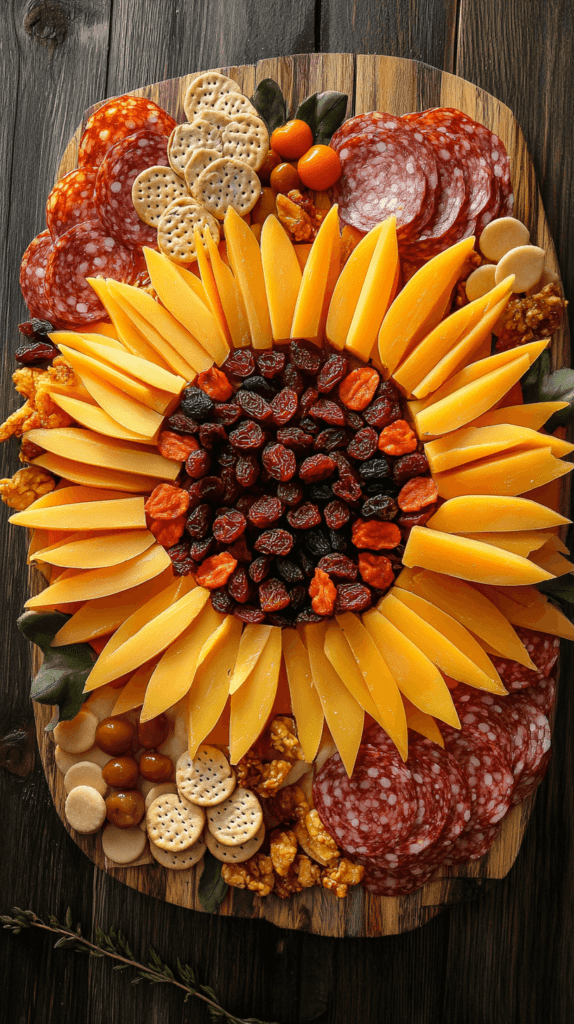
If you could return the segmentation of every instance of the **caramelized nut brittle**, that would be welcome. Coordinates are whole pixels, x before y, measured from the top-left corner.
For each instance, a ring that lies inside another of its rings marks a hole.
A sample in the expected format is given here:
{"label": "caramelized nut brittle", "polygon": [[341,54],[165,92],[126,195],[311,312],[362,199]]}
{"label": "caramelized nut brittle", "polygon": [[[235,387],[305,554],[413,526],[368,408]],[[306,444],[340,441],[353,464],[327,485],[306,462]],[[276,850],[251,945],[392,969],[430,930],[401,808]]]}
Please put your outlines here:
{"label": "caramelized nut brittle", "polygon": [[339,849],[332,837],[325,829],[319,817],[317,810],[314,809],[305,813],[293,826],[293,830],[300,845],[306,854],[323,866],[331,865],[340,855]]}
{"label": "caramelized nut brittle", "polygon": [[271,745],[281,753],[295,760],[304,761],[305,759],[303,751],[295,731],[294,721],[290,718],[286,716],[277,716],[271,723],[269,728]]}
{"label": "caramelized nut brittle", "polygon": [[498,333],[498,338],[495,346],[497,351],[503,351],[517,347],[536,339],[549,337],[559,328],[567,302],[561,296],[559,285],[551,283],[543,287],[540,292],[511,299],[502,317],[502,325]]}
{"label": "caramelized nut brittle", "polygon": [[26,438],[24,438],[21,445],[19,455],[19,460],[24,463],[29,463],[42,454],[45,449]]}
{"label": "caramelized nut brittle", "polygon": [[260,761],[253,752],[249,751],[235,767],[238,785],[256,792],[261,798],[270,798],[276,794],[291,771],[292,763],[279,759],[268,762]]}
{"label": "caramelized nut brittle", "polygon": [[298,854],[285,877],[276,876],[274,894],[283,899],[287,899],[293,894],[299,893],[304,889],[320,884],[321,869],[306,856]]}
{"label": "caramelized nut brittle", "polygon": [[256,893],[260,896],[267,896],[274,889],[275,877],[271,858],[265,854],[257,853],[256,855],[243,863],[237,864],[222,864],[222,876],[225,882],[230,886],[242,889],[247,889]]}
{"label": "caramelized nut brittle", "polygon": [[361,881],[365,868],[361,865],[355,864],[343,856],[337,863],[325,868],[321,872],[321,885],[325,888],[334,892],[338,898],[344,898],[348,892],[348,886],[357,884]]}
{"label": "caramelized nut brittle", "polygon": [[305,798],[303,790],[298,785],[291,785],[283,788],[270,800],[267,809],[271,817],[281,823],[290,823],[298,820],[304,817],[309,810],[309,806]]}
{"label": "caramelized nut brittle", "polygon": [[55,486],[55,479],[50,473],[39,467],[31,466],[18,470],[11,478],[0,479],[0,496],[3,502],[12,508],[22,511],[29,507],[36,499],[53,490]]}
{"label": "caramelized nut brittle", "polygon": [[270,855],[275,872],[282,877],[287,875],[297,853],[297,840],[293,831],[289,829],[275,829],[270,835]]}

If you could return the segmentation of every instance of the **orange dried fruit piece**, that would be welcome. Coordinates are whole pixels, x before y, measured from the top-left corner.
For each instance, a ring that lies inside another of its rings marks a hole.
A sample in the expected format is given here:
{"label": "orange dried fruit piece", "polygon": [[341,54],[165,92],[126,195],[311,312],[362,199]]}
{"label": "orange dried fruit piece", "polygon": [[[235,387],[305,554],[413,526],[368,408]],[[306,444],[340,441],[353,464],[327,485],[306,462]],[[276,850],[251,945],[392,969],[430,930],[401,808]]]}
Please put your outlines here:
{"label": "orange dried fruit piece", "polygon": [[316,614],[321,615],[328,616],[333,614],[337,593],[337,589],[327,573],[319,568],[316,568],[314,575],[309,587],[309,593],[313,610]]}
{"label": "orange dried fruit piece", "polygon": [[391,586],[394,581],[394,575],[391,561],[385,555],[375,555],[368,553],[361,553],[358,560],[359,564],[359,572],[364,582],[381,590],[385,590]]}
{"label": "orange dried fruit piece", "polygon": [[394,523],[373,520],[367,521],[358,518],[352,527],[352,542],[357,549],[369,549],[373,550],[394,549],[401,541],[401,535],[399,527]]}
{"label": "orange dried fruit piece", "polygon": [[172,520],[184,515],[189,507],[189,493],[183,489],[171,484],[161,483],[155,487],[145,504],[145,512],[154,519]]}
{"label": "orange dried fruit piece", "polygon": [[416,435],[407,422],[401,418],[385,426],[379,437],[378,444],[378,448],[386,454],[394,456],[398,456],[416,451],[417,443]]}
{"label": "orange dried fruit piece", "polygon": [[343,380],[339,386],[339,396],[344,405],[349,409],[356,411],[362,411],[369,405],[373,398],[380,381],[380,375],[375,369],[367,367],[360,367],[350,372]]}
{"label": "orange dried fruit piece", "polygon": [[236,559],[226,552],[223,552],[207,558],[202,562],[196,574],[197,583],[209,589],[216,589],[225,585],[238,564]]}
{"label": "orange dried fruit piece", "polygon": [[157,543],[166,548],[170,548],[178,542],[183,534],[186,522],[185,516],[182,515],[170,520],[156,520],[151,522],[150,527],[150,531],[156,539]]}
{"label": "orange dried fruit piece", "polygon": [[185,461],[190,453],[198,449],[199,445],[195,438],[189,435],[183,436],[174,432],[166,430],[161,432],[158,439],[158,448],[161,455],[165,458],[176,461]]}
{"label": "orange dried fruit piece", "polygon": [[397,500],[400,509],[405,512],[416,512],[436,501],[438,496],[438,489],[436,484],[432,478],[428,477],[413,477],[404,485],[399,494]]}
{"label": "orange dried fruit piece", "polygon": [[233,392],[233,388],[225,373],[213,365],[211,368],[200,373],[195,381],[195,385],[205,392],[212,400],[226,402],[231,396]]}

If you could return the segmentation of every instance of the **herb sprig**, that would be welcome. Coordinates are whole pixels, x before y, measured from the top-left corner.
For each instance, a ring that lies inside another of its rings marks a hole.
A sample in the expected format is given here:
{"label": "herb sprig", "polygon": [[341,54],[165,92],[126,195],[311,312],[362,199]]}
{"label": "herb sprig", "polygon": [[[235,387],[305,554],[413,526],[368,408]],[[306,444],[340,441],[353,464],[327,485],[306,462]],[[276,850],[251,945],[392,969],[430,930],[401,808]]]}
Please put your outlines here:
{"label": "herb sprig", "polygon": [[134,956],[128,941],[120,930],[111,927],[106,934],[96,923],[94,930],[96,942],[92,942],[83,936],[80,923],[74,930],[72,912],[68,907],[64,924],[60,923],[56,917],[49,915],[47,923],[32,911],[13,908],[13,917],[6,915],[0,917],[3,927],[14,934],[18,934],[25,930],[34,928],[60,936],[56,942],[54,948],[67,949],[97,958],[105,957],[116,961],[113,971],[135,970],[136,974],[131,984],[137,984],[143,980],[153,984],[171,984],[185,993],[184,1003],[192,996],[202,1001],[206,1006],[212,1021],[222,1021],[228,1024],[270,1024],[254,1018],[239,1018],[222,1007],[212,988],[199,982],[196,970],[178,959],[175,972],[164,962],[153,948],[149,947],[147,963],[142,963]]}

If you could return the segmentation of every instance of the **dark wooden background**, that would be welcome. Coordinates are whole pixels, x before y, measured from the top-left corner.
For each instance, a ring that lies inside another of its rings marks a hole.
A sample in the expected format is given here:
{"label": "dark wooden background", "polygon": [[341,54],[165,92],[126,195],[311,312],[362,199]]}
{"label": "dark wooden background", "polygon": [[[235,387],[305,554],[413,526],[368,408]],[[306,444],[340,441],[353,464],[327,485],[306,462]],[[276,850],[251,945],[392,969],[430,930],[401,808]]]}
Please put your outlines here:
{"label": "dark wooden background", "polygon": [[[563,1024],[574,1016],[574,839],[572,743],[574,732],[571,662],[564,665],[555,733],[555,755],[514,870],[483,897],[447,910],[421,930],[392,938],[340,940],[280,931],[262,922],[211,918],[157,902],[98,872],[69,838],[53,809],[36,750],[29,693],[30,653],[14,625],[26,595],[24,535],[1,528],[0,635],[3,639],[2,696],[0,707],[0,913],[16,905],[62,916],[69,904],[87,934],[96,919],[102,927],[120,925],[140,953],[149,941],[166,960],[194,962],[233,1013],[289,1024],[363,1024],[541,1024]],[[18,286],[19,259],[27,243],[44,225],[44,204],[61,155],[85,108],[101,99],[151,82],[218,65],[249,63],[268,56],[315,51],[381,53],[420,60],[470,80],[509,104],[522,127],[532,154],[563,273],[566,295],[573,298],[574,142],[572,133],[574,10],[571,0],[198,0],[3,0],[0,39],[2,126],[0,137],[0,299],[5,342],[2,354],[3,416],[19,405],[10,380],[23,306]],[[57,1019],[72,1024],[129,1024],[141,1020],[155,1024],[208,1021],[202,1008],[168,987],[130,986],[127,975],[112,974],[108,964],[54,950],[40,932],[0,937],[3,1019],[14,1024],[47,1024]],[[0,475],[11,475],[16,465],[16,445],[2,449]]]}

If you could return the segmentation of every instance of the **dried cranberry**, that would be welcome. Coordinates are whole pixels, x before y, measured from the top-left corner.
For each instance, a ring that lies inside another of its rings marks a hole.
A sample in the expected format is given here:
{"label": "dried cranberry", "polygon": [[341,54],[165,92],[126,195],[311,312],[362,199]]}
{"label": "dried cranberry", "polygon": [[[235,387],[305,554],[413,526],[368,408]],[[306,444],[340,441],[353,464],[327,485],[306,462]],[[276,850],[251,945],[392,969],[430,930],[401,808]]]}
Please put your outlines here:
{"label": "dried cranberry", "polygon": [[288,512],[286,516],[289,525],[294,528],[306,530],[321,523],[321,514],[317,506],[311,503],[304,503],[297,508]]}
{"label": "dried cranberry", "polygon": [[256,393],[261,397],[268,400],[272,399],[276,393],[276,388],[267,380],[261,376],[258,375],[250,377],[241,384],[241,392],[251,392]]}
{"label": "dried cranberry", "polygon": [[196,435],[199,433],[199,425],[197,421],[180,411],[177,411],[168,418],[167,422],[169,429],[181,433]]}
{"label": "dried cranberry", "polygon": [[319,399],[309,408],[309,414],[316,419],[320,419],[329,424],[335,426],[345,426],[345,416],[341,407],[334,402],[327,399]]}
{"label": "dried cranberry", "polygon": [[259,590],[259,601],[262,610],[266,612],[278,612],[287,607],[290,603],[290,597],[283,582],[275,578],[271,578],[260,584]]}
{"label": "dried cranberry", "polygon": [[212,532],[217,540],[224,543],[232,543],[240,537],[244,532],[247,524],[243,513],[230,509],[223,514],[217,516],[213,523]]}
{"label": "dried cranberry", "polygon": [[370,427],[364,427],[356,433],[353,439],[347,449],[347,453],[355,459],[363,461],[371,458],[377,450],[378,446],[378,436],[376,431]]}
{"label": "dried cranberry", "polygon": [[315,623],[323,621],[322,616],[317,614],[309,607],[299,612],[296,618],[295,623],[300,624]]}
{"label": "dried cranberry", "polygon": [[269,379],[273,378],[282,372],[285,366],[286,360],[286,353],[275,350],[269,350],[260,354],[257,359],[257,366],[262,376]]}
{"label": "dried cranberry", "polygon": [[340,584],[337,591],[337,596],[335,606],[335,613],[338,614],[346,612],[357,612],[364,611],[372,605],[372,595],[369,588],[359,583],[349,584]]}
{"label": "dried cranberry", "polygon": [[383,494],[370,497],[364,503],[361,508],[361,517],[365,519],[376,519],[384,521],[391,521],[397,514],[399,510],[396,501],[388,495]]}
{"label": "dried cranberry", "polygon": [[239,405],[235,403],[216,403],[214,411],[214,419],[226,427],[234,424],[241,418],[241,410]]}
{"label": "dried cranberry", "polygon": [[292,427],[277,430],[277,441],[289,448],[299,453],[303,452],[313,446],[314,441],[313,436],[297,427]]}
{"label": "dried cranberry", "polygon": [[319,557],[331,553],[331,545],[327,534],[325,530],[321,528],[307,530],[304,536],[305,545],[311,554]]}
{"label": "dried cranberry", "polygon": [[298,583],[304,581],[304,575],[302,569],[294,562],[286,558],[277,558],[277,570],[280,576],[288,583]]}
{"label": "dried cranberry", "polygon": [[211,466],[211,458],[208,452],[202,449],[198,449],[190,453],[186,461],[186,470],[188,474],[192,479],[197,480],[203,477],[208,473]]}
{"label": "dried cranberry", "polygon": [[320,371],[317,378],[317,387],[320,392],[325,393],[329,392],[346,376],[348,363],[346,358],[340,354],[332,354],[327,358]]}
{"label": "dried cranberry", "polygon": [[429,471],[429,467],[427,459],[424,453],[414,452],[398,458],[393,467],[393,478],[397,484],[402,484],[413,477],[427,474]]}
{"label": "dried cranberry", "polygon": [[255,371],[255,361],[252,352],[248,349],[238,349],[233,352],[222,365],[222,370],[228,374],[237,377],[246,378]]}
{"label": "dried cranberry", "polygon": [[258,556],[250,565],[248,570],[250,578],[256,583],[260,583],[269,573],[273,560],[270,556]]}
{"label": "dried cranberry", "polygon": [[15,353],[15,360],[21,364],[29,366],[39,362],[50,362],[59,354],[59,350],[48,340],[32,340],[18,347]]}
{"label": "dried cranberry", "polygon": [[225,587],[211,590],[210,595],[211,603],[214,610],[222,614],[229,614],[233,612],[234,608],[234,602]]}
{"label": "dried cranberry", "polygon": [[214,546],[214,540],[213,536],[209,535],[201,539],[193,539],[189,547],[191,557],[197,562],[201,562],[212,550]]}
{"label": "dried cranberry", "polygon": [[272,525],[276,520],[280,518],[283,512],[283,507],[282,503],[277,497],[269,496],[265,496],[258,499],[250,508],[248,514],[248,518],[251,523],[258,528],[264,529]]}
{"label": "dried cranberry", "polygon": [[236,400],[245,415],[260,422],[267,422],[272,418],[273,412],[269,404],[261,395],[250,391],[241,390],[236,393]]}
{"label": "dried cranberry", "polygon": [[213,517],[213,511],[210,505],[206,504],[201,504],[193,510],[187,519],[186,525],[187,531],[191,537],[201,539],[207,534]]}
{"label": "dried cranberry", "polygon": [[302,376],[294,365],[288,363],[282,375],[282,381],[284,385],[295,391],[297,395],[301,395],[304,389],[304,384]]}
{"label": "dried cranberry", "polygon": [[298,408],[298,397],[296,392],[292,389],[286,387],[281,390],[273,399],[270,404],[272,409],[274,422],[279,426],[286,424],[295,414]]}
{"label": "dried cranberry", "polygon": [[245,623],[251,623],[258,624],[264,622],[265,618],[265,614],[260,609],[248,604],[234,606],[233,615]]}
{"label": "dried cranberry", "polygon": [[287,555],[293,546],[293,537],[289,532],[282,529],[272,529],[263,532],[257,539],[254,546],[257,551],[263,554],[278,555]]}
{"label": "dried cranberry", "polygon": [[302,416],[307,416],[309,413],[311,408],[317,400],[319,396],[318,391],[312,387],[308,387],[302,395],[299,401],[299,407]]}
{"label": "dried cranberry", "polygon": [[252,561],[252,556],[248,546],[244,534],[233,543],[227,546],[227,553],[237,560],[235,561],[248,563]]}
{"label": "dried cranberry", "polygon": [[316,437],[314,441],[314,449],[322,451],[331,451],[340,448],[346,448],[348,441],[348,435],[346,430],[333,428],[332,427],[321,431]]}
{"label": "dried cranberry", "polygon": [[259,448],[264,444],[266,436],[259,424],[249,420],[242,423],[234,430],[229,435],[229,442],[236,448],[244,450],[250,450]]}
{"label": "dried cranberry", "polygon": [[346,503],[340,500],[332,500],[323,510],[325,521],[328,527],[334,529],[339,529],[347,523],[350,517],[350,511]]}
{"label": "dried cranberry", "polygon": [[304,460],[299,469],[299,476],[304,482],[309,483],[323,480],[332,475],[336,467],[336,462],[332,457],[321,454],[308,457]]}
{"label": "dried cranberry", "polygon": [[180,401],[182,410],[185,415],[200,421],[208,419],[212,416],[214,408],[214,402],[204,391],[197,387],[193,386],[188,386],[182,392]]}
{"label": "dried cranberry", "polygon": [[380,480],[390,475],[389,465],[387,461],[384,457],[377,457],[364,462],[359,468],[360,476],[367,481]]}
{"label": "dried cranberry", "polygon": [[205,449],[212,449],[215,444],[227,441],[227,436],[225,428],[222,424],[210,423],[201,423],[199,430],[199,438],[202,445]]}
{"label": "dried cranberry", "polygon": [[321,558],[318,564],[318,568],[329,574],[338,578],[356,581],[358,574],[358,566],[349,558],[343,554],[335,553],[329,554]]}
{"label": "dried cranberry", "polygon": [[297,466],[294,454],[291,450],[280,444],[271,444],[266,447],[262,454],[262,461],[265,468],[272,478],[281,482],[285,482],[291,479],[295,474]]}
{"label": "dried cranberry", "polygon": [[379,429],[383,427],[391,420],[394,407],[393,403],[385,398],[380,398],[374,400],[363,412],[364,420],[371,426]]}
{"label": "dried cranberry", "polygon": [[277,484],[277,497],[287,506],[293,507],[299,503],[303,497],[303,487],[297,482],[292,480],[292,481]]}
{"label": "dried cranberry", "polygon": [[235,467],[235,472],[237,481],[242,487],[249,488],[257,481],[260,473],[260,468],[258,460],[256,456],[252,454],[247,454],[238,458]]}
{"label": "dried cranberry", "polygon": [[236,601],[242,604],[246,603],[252,595],[252,587],[249,580],[246,569],[242,566],[237,566],[231,575],[227,583],[227,589],[230,596]]}

